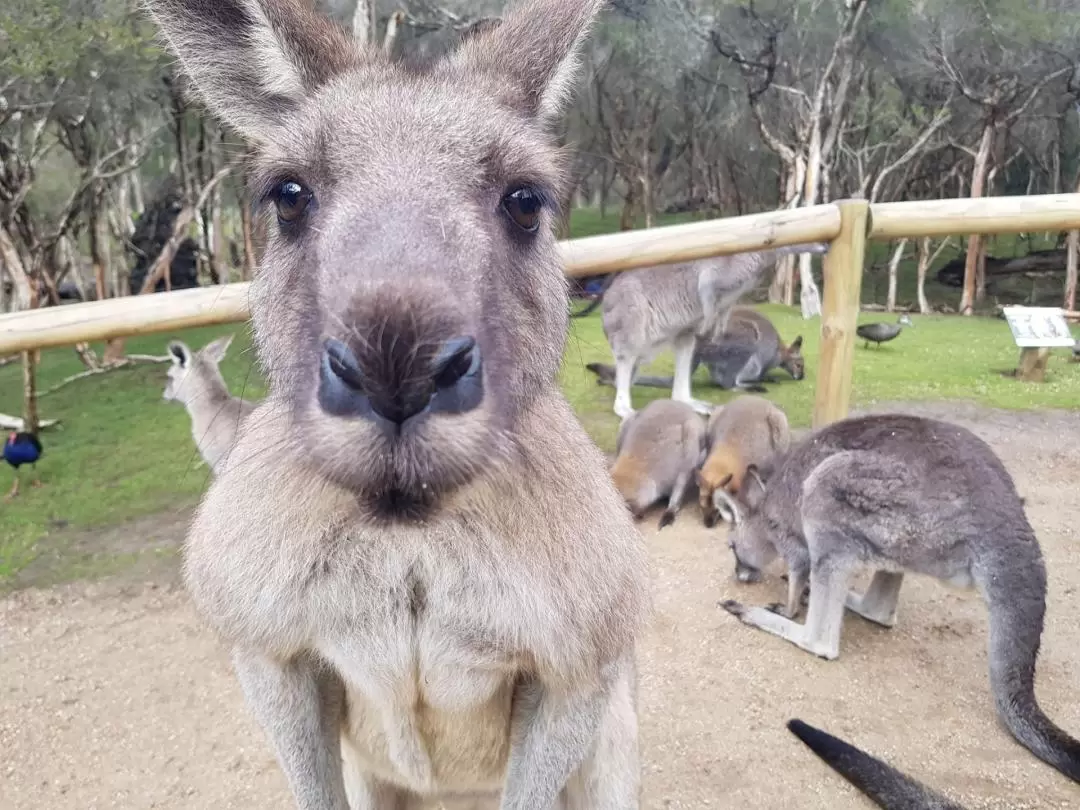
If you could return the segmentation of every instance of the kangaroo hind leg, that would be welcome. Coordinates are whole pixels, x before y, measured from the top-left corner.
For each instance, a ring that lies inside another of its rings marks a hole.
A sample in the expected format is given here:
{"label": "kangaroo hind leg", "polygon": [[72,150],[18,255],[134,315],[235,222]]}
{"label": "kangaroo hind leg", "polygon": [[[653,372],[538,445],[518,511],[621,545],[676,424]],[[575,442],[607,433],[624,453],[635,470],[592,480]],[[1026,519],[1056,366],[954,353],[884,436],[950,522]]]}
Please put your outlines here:
{"label": "kangaroo hind leg", "polygon": [[874,623],[890,628],[895,625],[898,600],[904,576],[902,572],[879,571],[875,572],[871,582],[862,595],[850,590],[847,596],[846,605],[847,609]]}

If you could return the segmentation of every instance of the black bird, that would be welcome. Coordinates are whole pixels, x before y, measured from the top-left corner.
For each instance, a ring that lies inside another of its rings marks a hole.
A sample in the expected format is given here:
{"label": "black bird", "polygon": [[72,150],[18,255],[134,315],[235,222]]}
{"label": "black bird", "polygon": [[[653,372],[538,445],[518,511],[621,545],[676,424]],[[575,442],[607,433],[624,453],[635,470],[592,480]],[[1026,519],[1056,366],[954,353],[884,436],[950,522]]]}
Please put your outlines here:
{"label": "black bird", "polygon": [[8,437],[3,448],[3,459],[14,468],[15,472],[13,486],[3,500],[9,500],[17,495],[19,491],[19,467],[24,464],[30,464],[35,475],[32,486],[42,486],[36,474],[36,463],[40,458],[43,452],[42,446],[35,434],[28,432],[11,432]]}
{"label": "black bird", "polygon": [[859,325],[856,329],[856,334],[865,340],[864,348],[868,348],[869,342],[873,342],[879,346],[883,342],[893,339],[900,334],[903,326],[915,326],[906,314],[902,314],[895,325],[881,322],[876,322]]}

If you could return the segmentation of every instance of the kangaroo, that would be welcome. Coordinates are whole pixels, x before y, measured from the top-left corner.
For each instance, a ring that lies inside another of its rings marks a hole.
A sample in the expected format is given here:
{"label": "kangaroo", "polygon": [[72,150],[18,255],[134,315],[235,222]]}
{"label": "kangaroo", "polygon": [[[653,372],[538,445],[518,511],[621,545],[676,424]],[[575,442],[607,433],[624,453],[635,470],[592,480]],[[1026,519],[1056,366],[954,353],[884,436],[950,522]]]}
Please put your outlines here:
{"label": "kangaroo", "polygon": [[635,518],[640,519],[651,505],[664,496],[668,496],[668,503],[657,528],[662,529],[674,522],[675,516],[682,504],[696,471],[703,461],[706,447],[706,431],[704,421],[690,405],[668,399],[659,399],[651,402],[643,409],[622,422],[617,437],[616,450],[617,456],[610,469],[611,476]]}
{"label": "kangaroo", "polygon": [[203,462],[215,471],[233,445],[241,422],[256,407],[253,403],[230,394],[226,383],[218,368],[234,336],[230,335],[213,340],[194,354],[183,341],[169,341],[168,348],[172,363],[168,371],[163,397],[167,401],[177,401],[184,405],[190,416],[194,441]]}
{"label": "kangaroo", "polygon": [[837,738],[798,719],[791,719],[786,727],[827,764],[884,810],[966,810],[963,806],[948,799],[900,772],[888,764]]}
{"label": "kangaroo", "polygon": [[[738,571],[758,572],[780,554],[788,564],[788,605],[771,610],[727,600],[721,605],[746,623],[777,635],[824,659],[838,658],[844,608],[887,628],[895,625],[898,597],[905,570],[935,577],[960,587],[977,587],[988,605],[990,626],[989,643],[990,680],[999,716],[1012,735],[1032,753],[1074,780],[1080,781],[1080,743],[1048,720],[1035,699],[1034,676],[1045,614],[1046,574],[1042,553],[1010,474],[988,445],[965,428],[937,420],[895,414],[847,418],[816,431],[759,469],[751,467],[730,541]],[[847,584],[855,569],[866,566],[876,570],[865,594],[848,593]],[[793,622],[807,578],[810,592],[805,625]]]}
{"label": "kangaroo", "polygon": [[603,0],[528,0],[429,63],[405,65],[362,43],[301,0],[147,0],[157,25],[206,105],[253,145],[251,180],[266,243],[249,299],[255,343],[270,392],[243,423],[235,446],[198,506],[184,546],[184,582],[200,615],[228,647],[248,706],[268,738],[300,810],[407,810],[452,798],[514,810],[637,810],[639,802],[635,648],[650,610],[647,548],[603,461],[557,385],[568,329],[567,284],[553,228],[568,175],[556,128],[574,79],[577,52]]}
{"label": "kangaroo", "polygon": [[[775,327],[766,316],[748,307],[733,307],[726,330],[720,335],[697,335],[691,365],[691,378],[702,363],[706,366],[711,384],[726,390],[737,389],[761,393],[766,390],[761,383],[774,381],[768,374],[774,367],[784,368],[796,382],[805,378],[805,362],[801,352],[802,336],[797,336],[790,345],[785,345]],[[615,366],[598,363],[588,363],[585,367],[597,375],[597,383],[603,385],[615,385]],[[674,378],[643,375],[635,377],[633,385],[670,389]]]}
{"label": "kangaroo", "polygon": [[723,334],[731,309],[741,296],[757,284],[767,269],[782,255],[794,253],[826,253],[828,243],[807,243],[768,250],[723,256],[686,263],[662,265],[613,274],[606,287],[592,304],[576,315],[585,315],[594,305],[602,307],[603,329],[615,358],[615,388],[614,411],[621,419],[633,412],[630,390],[640,365],[650,362],[662,348],[671,347],[675,362],[671,399],[688,403],[703,415],[712,412],[709,404],[692,398],[690,384],[696,336],[702,334]]}
{"label": "kangaroo", "polygon": [[783,411],[767,399],[750,394],[737,397],[711,415],[707,425],[708,455],[697,473],[699,500],[705,526],[712,529],[720,518],[733,523],[737,505],[733,501],[741,490],[747,467],[751,465],[760,466],[772,458],[775,453],[787,451],[790,444],[790,431],[788,421]]}

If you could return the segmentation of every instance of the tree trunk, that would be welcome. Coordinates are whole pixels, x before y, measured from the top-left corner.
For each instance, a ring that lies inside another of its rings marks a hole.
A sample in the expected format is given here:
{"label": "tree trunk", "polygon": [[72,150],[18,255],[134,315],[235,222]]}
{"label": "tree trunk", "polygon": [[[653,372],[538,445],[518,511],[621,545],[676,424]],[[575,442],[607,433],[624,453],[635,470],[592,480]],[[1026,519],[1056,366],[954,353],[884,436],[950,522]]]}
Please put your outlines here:
{"label": "tree trunk", "polygon": [[22,417],[24,421],[24,430],[31,433],[36,433],[39,428],[39,420],[36,375],[36,367],[39,360],[39,350],[22,351],[23,381],[23,406]]}
{"label": "tree trunk", "polygon": [[[973,315],[977,283],[978,263],[983,241],[981,234],[972,234],[969,238],[965,262],[964,283],[960,306],[961,315]],[[988,172],[988,168],[994,137],[994,123],[988,120],[985,124],[973,167],[970,198],[982,198]]]}
{"label": "tree trunk", "polygon": [[110,263],[107,224],[104,208],[105,204],[104,191],[98,183],[90,194],[90,204],[88,212],[89,238],[91,257],[94,275],[96,300],[103,300],[109,297],[108,280],[110,273]]}
{"label": "tree trunk", "polygon": [[643,151],[641,171],[641,184],[642,188],[641,205],[643,210],[646,229],[654,226],[653,191],[650,172],[651,156],[647,146]]}
{"label": "tree trunk", "polygon": [[[1071,311],[1076,310],[1076,298],[1078,275],[1078,260],[1080,260],[1080,231],[1074,229],[1068,233],[1066,244],[1066,277],[1064,301],[1064,309]],[[1080,194],[1080,179],[1075,190]]]}
{"label": "tree trunk", "polygon": [[931,237],[921,237],[918,242],[917,290],[918,301],[920,313],[928,315],[931,311],[925,292],[925,281],[931,260],[930,247]]}
{"label": "tree trunk", "polygon": [[896,303],[898,280],[898,267],[903,255],[908,239],[903,237],[897,244],[890,259],[888,270],[888,289],[886,305],[886,311],[890,312],[894,312],[896,307]]}
{"label": "tree trunk", "polygon": [[250,281],[253,277],[256,265],[253,232],[253,227],[250,203],[245,193],[240,200],[240,213],[243,244],[243,265],[241,269],[241,276],[243,281]]}
{"label": "tree trunk", "polygon": [[357,0],[354,11],[352,23],[353,35],[356,40],[361,43],[366,44],[371,40],[373,31],[372,18],[372,8],[370,0]]}
{"label": "tree trunk", "polygon": [[13,239],[5,227],[0,226],[0,260],[12,281],[13,287],[13,310],[20,311],[30,309],[36,297],[35,292],[35,286],[26,271],[21,257]]}
{"label": "tree trunk", "polygon": [[[141,183],[139,177],[138,172],[135,171],[129,174],[130,193],[131,207],[137,216],[141,216],[145,210],[145,206]],[[128,216],[130,219],[130,212],[125,212]]]}
{"label": "tree trunk", "polygon": [[[804,196],[801,204],[806,207],[814,205],[818,197],[821,165],[821,152],[820,123],[814,126],[803,171],[805,175]],[[812,256],[806,252],[798,256],[801,313],[803,318],[807,319],[821,314],[821,305],[820,294],[812,275]]]}
{"label": "tree trunk", "polygon": [[637,194],[635,188],[636,184],[631,180],[627,185],[624,201],[620,218],[620,231],[627,231],[634,229],[635,216],[635,212],[637,205]]}

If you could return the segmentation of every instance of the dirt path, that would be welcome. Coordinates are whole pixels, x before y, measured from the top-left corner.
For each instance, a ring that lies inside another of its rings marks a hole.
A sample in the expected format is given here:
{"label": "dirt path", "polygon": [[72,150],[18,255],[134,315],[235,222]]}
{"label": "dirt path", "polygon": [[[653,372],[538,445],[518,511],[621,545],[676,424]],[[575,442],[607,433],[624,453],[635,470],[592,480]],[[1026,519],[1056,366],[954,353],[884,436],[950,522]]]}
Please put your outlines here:
{"label": "dirt path", "polygon": [[[641,702],[645,808],[831,809],[870,807],[783,728],[793,715],[846,737],[974,808],[1063,808],[1080,806],[1080,789],[1021,749],[997,724],[986,678],[986,611],[976,594],[953,592],[930,580],[912,579],[904,586],[899,625],[890,632],[848,616],[840,660],[822,662],[775,638],[743,626],[715,605],[727,595],[758,604],[780,598],[782,582],[740,587],[731,580],[731,558],[722,535],[702,530],[692,508],[661,535],[646,529],[654,563],[655,618],[642,652]],[[198,622],[174,577],[157,569],[137,583],[128,578],[16,593],[0,601],[0,803],[4,810],[92,810],[99,808],[188,808],[292,810],[283,778],[245,708],[223,652]],[[1080,736],[1080,622],[1079,457],[1080,414],[1015,414],[945,404],[917,409],[970,425],[996,447],[1016,477],[1047,557],[1051,583],[1037,692],[1049,716]],[[142,529],[113,530],[113,541],[129,543]]]}

